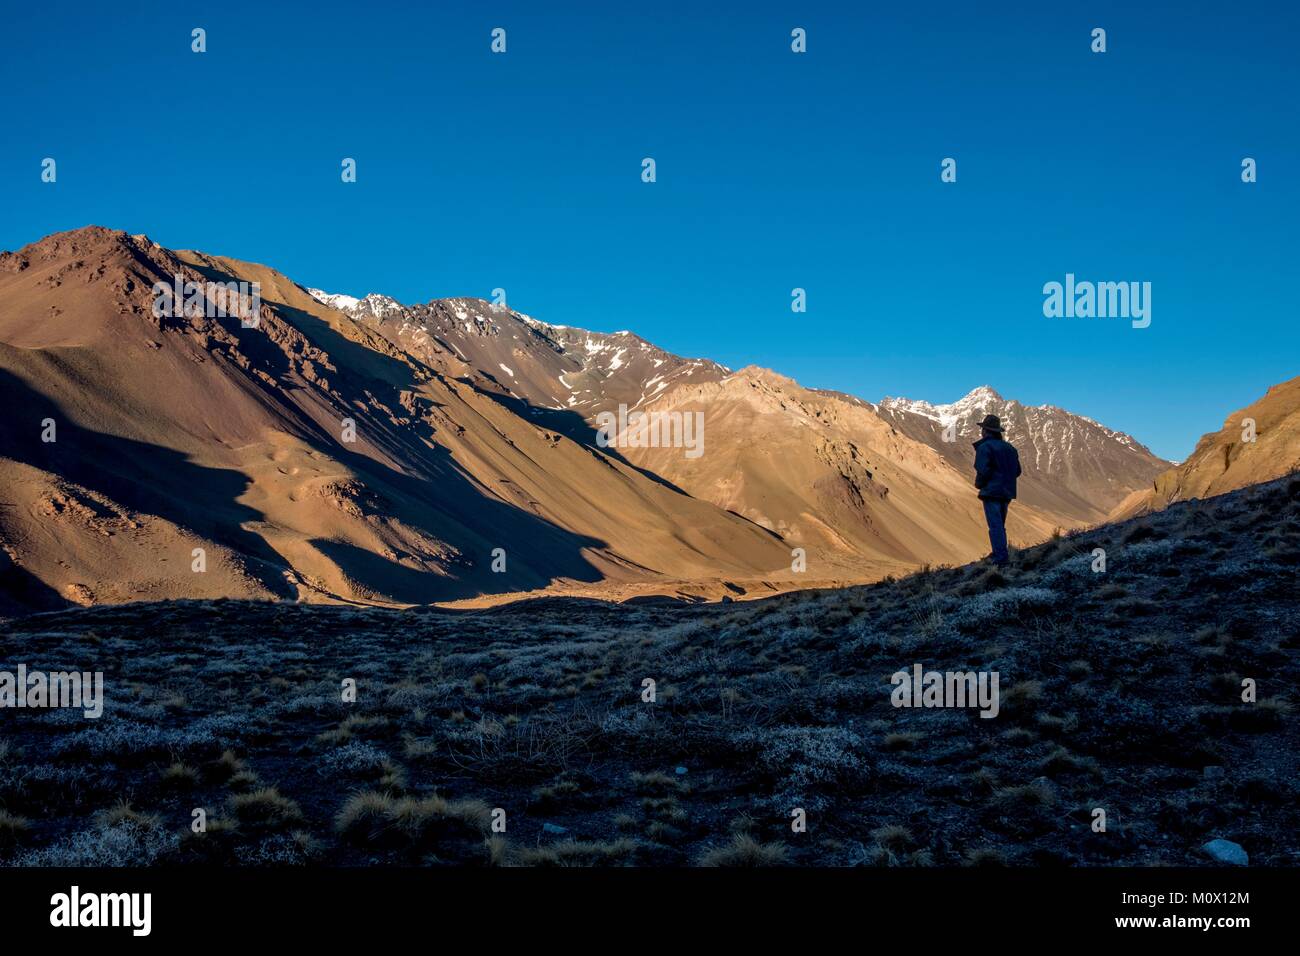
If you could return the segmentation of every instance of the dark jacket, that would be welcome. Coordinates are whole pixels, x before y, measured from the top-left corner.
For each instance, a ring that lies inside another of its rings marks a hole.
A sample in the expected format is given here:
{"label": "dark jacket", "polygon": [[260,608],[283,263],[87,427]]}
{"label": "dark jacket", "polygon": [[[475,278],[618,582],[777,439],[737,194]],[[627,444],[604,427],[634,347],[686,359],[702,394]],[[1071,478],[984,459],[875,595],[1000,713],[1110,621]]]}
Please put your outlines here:
{"label": "dark jacket", "polygon": [[1022,473],[1018,454],[1013,446],[999,438],[985,437],[973,444],[976,450],[975,467],[976,472],[975,483],[980,498],[1009,501],[1016,498],[1016,478]]}

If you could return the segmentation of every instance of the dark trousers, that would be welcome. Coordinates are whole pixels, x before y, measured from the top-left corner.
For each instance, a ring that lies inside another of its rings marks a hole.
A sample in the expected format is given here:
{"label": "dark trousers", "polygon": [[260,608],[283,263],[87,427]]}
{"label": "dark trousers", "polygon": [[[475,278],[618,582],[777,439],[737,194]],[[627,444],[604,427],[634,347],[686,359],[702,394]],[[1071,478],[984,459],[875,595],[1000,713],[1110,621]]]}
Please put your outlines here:
{"label": "dark trousers", "polygon": [[996,563],[1001,564],[1009,561],[1009,556],[1005,526],[1010,502],[1008,500],[982,499],[986,520],[988,525],[990,542],[992,551],[992,560]]}

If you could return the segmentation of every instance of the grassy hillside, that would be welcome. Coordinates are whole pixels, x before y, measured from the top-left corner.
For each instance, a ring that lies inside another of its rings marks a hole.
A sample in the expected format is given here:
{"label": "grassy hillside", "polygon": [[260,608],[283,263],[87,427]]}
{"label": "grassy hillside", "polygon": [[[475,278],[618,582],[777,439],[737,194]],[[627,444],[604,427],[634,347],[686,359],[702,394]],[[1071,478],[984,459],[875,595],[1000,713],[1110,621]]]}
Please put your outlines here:
{"label": "grassy hillside", "polygon": [[[0,638],[0,668],[103,669],[107,687],[104,717],[86,721],[78,711],[0,710],[0,860],[21,863],[611,864],[782,863],[799,865],[1184,864],[1207,862],[1198,847],[1215,837],[1240,842],[1256,865],[1300,864],[1299,738],[1294,717],[1300,643],[1300,478],[1292,477],[1021,551],[1007,573],[980,566],[938,570],[847,591],[798,593],[742,605],[621,605],[558,599],[477,612],[405,611],[213,601],[92,608],[8,620]],[[999,716],[982,720],[974,710],[893,708],[889,675],[919,663],[932,670],[997,670],[1002,694]],[[207,833],[189,831],[193,808],[206,808]],[[506,833],[490,833],[492,808],[506,810]],[[791,832],[790,811],[807,811],[807,833]],[[341,702],[341,681],[357,681],[356,703]],[[1243,678],[1257,682],[1257,702],[1241,701]],[[1106,809],[1107,832],[1092,832],[1093,809]],[[643,679],[655,680],[656,702],[641,701]],[[1094,572],[1094,548],[1106,550],[1106,571]]]}

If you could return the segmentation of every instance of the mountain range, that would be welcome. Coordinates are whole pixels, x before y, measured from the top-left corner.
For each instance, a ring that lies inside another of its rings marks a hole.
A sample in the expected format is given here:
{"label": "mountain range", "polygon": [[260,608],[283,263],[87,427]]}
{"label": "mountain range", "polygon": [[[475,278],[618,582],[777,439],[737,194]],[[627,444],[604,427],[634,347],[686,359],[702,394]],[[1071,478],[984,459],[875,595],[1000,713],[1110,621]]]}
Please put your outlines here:
{"label": "mountain range", "polygon": [[[986,533],[970,481],[976,421],[986,412],[1001,416],[1026,468],[1009,528],[1013,542],[1026,546],[1068,529],[1257,481],[1294,467],[1300,389],[1294,381],[1271,391],[1255,410],[1260,438],[1247,449],[1206,439],[1182,467],[1160,460],[1132,437],[1056,407],[1023,405],[984,386],[947,405],[891,397],[878,402],[804,386],[771,370],[679,357],[627,331],[607,334],[543,322],[498,303],[458,297],[409,306],[377,293],[360,298],[307,288],[269,267],[199,252],[167,249],[143,236],[87,226],[0,255],[0,393],[9,412],[0,419],[0,611],[182,597],[232,597],[388,604],[497,601],[542,590],[622,599],[658,595],[703,599],[875,580],[922,566],[973,560],[987,551]],[[262,299],[255,328],[223,315],[156,315],[154,287],[179,278],[200,283],[256,282]],[[600,437],[598,417],[623,411],[703,417],[703,453]]]}

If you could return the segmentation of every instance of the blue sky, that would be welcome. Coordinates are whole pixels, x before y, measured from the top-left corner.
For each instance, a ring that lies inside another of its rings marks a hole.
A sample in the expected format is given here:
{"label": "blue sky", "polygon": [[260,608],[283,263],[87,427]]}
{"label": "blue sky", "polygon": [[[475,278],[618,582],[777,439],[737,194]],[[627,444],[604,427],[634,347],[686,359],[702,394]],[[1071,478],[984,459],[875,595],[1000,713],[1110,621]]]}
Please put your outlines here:
{"label": "blue sky", "polygon": [[[931,3],[893,11],[874,4],[754,3],[195,4],[7,5],[1,77],[7,92],[0,156],[0,247],[15,249],[48,233],[92,223],[144,233],[165,244],[269,263],[303,284],[354,294],[380,290],[406,302],[506,288],[510,305],[543,320],[609,331],[628,328],[677,353],[773,368],[814,387],[948,401],[983,383],[1028,403],[1055,403],[1131,433],[1165,457],[1185,458],[1198,437],[1272,385],[1300,373],[1295,281],[1300,221],[1300,59],[1292,48],[1300,18],[1295,4]],[[1135,331],[1124,320],[1044,319],[1042,285],[1070,272],[1082,279],[1152,282],[1152,326]],[[490,30],[507,29],[508,53],[490,54]],[[791,288],[807,288],[808,313],[790,312]],[[1244,156],[1258,160],[1259,182],[1239,181]],[[208,30],[208,53],[189,51],[194,26]],[[789,51],[794,26],[808,30],[808,53]],[[40,183],[40,161],[57,159],[58,183]],[[958,182],[940,183],[942,158],[958,160]],[[340,182],[341,158],[357,159],[358,182]],[[1108,52],[1090,52],[1090,30],[1107,29]],[[644,156],[657,159],[658,182],[640,182]]]}

